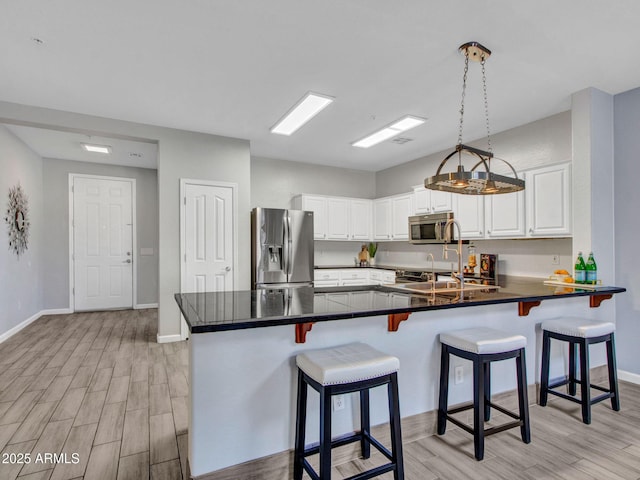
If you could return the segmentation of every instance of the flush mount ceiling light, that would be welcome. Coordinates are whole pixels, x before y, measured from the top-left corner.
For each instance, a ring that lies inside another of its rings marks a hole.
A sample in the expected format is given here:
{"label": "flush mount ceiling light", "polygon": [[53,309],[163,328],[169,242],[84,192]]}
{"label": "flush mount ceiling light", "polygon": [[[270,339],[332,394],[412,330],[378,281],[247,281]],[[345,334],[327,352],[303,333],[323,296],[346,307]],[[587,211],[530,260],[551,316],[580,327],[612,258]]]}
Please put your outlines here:
{"label": "flush mount ceiling light", "polygon": [[[516,192],[525,189],[525,182],[518,178],[514,168],[505,160],[494,157],[491,146],[485,68],[485,63],[491,54],[490,50],[476,42],[470,42],[462,45],[459,49],[465,56],[465,62],[463,80],[459,127],[458,142],[453,152],[446,156],[439,166],[435,176],[425,179],[424,186],[429,189],[463,194],[478,195],[489,195]],[[464,104],[469,59],[481,63],[487,135],[487,151],[482,150],[467,146],[462,143]],[[515,177],[499,175],[491,171],[491,159],[499,160],[508,166]],[[441,173],[447,161],[456,155],[458,159],[458,165],[455,172],[447,173]],[[463,165],[463,156],[472,158],[475,163],[470,171],[465,171]]]}
{"label": "flush mount ceiling light", "polygon": [[426,119],[421,118],[409,115],[404,117],[356,142],[352,143],[353,147],[368,148],[384,141],[406,131],[425,123]]}
{"label": "flush mount ceiling light", "polygon": [[271,133],[283,135],[291,135],[310,120],[331,103],[333,102],[334,98],[326,95],[309,92],[288,111],[271,129]]}
{"label": "flush mount ceiling light", "polygon": [[92,153],[110,154],[111,152],[111,146],[92,144],[81,143],[82,148],[86,151]]}

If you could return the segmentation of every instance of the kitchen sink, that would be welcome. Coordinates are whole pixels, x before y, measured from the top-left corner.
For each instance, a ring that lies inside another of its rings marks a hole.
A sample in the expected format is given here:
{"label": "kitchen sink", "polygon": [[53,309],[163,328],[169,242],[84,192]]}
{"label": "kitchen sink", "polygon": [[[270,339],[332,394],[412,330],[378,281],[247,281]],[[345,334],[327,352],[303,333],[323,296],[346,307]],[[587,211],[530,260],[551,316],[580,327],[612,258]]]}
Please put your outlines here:
{"label": "kitchen sink", "polygon": [[430,293],[440,294],[482,290],[497,290],[501,287],[493,285],[481,285],[481,284],[465,282],[464,284],[464,288],[460,288],[455,281],[426,281],[424,282],[413,282],[400,284],[388,285],[391,288],[406,292],[425,294],[432,294]]}

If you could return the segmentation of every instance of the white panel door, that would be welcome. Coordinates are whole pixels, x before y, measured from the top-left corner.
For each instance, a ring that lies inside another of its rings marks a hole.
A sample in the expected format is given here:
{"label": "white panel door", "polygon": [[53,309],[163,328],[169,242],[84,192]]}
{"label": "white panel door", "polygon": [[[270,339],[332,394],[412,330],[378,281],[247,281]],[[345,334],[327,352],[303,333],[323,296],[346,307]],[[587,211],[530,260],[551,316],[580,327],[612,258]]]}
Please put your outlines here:
{"label": "white panel door", "polygon": [[186,293],[194,293],[233,290],[234,241],[233,188],[213,185],[188,184],[184,185],[183,211],[184,272],[181,292]]}
{"label": "white panel door", "polygon": [[132,181],[79,177],[74,177],[73,184],[73,240],[74,288],[74,310],[79,311],[124,308],[133,308],[133,266]]}

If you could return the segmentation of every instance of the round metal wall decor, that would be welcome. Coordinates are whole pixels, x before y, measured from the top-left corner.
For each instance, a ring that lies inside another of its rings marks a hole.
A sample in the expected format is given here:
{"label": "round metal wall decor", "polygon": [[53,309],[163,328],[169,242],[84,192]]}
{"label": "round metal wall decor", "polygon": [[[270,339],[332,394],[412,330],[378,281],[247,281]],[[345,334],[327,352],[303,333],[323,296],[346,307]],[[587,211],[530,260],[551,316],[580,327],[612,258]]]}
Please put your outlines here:
{"label": "round metal wall decor", "polygon": [[8,228],[9,242],[9,248],[13,250],[19,257],[28,247],[29,230],[30,224],[28,216],[28,200],[21,186],[19,184],[9,189],[9,200],[5,220]]}

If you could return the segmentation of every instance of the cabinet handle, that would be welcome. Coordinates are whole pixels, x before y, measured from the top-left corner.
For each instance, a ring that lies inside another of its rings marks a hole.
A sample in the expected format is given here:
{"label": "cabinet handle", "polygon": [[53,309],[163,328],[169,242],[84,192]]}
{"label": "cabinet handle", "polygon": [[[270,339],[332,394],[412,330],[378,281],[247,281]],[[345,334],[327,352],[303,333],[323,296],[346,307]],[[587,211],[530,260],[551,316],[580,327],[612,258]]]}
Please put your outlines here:
{"label": "cabinet handle", "polygon": [[533,228],[529,228],[529,233],[532,234],[533,234]]}
{"label": "cabinet handle", "polygon": [[491,230],[488,230],[487,233],[488,234],[490,235],[491,234]]}
{"label": "cabinet handle", "polygon": [[481,231],[479,231],[479,235],[482,236],[483,234],[483,232]]}

